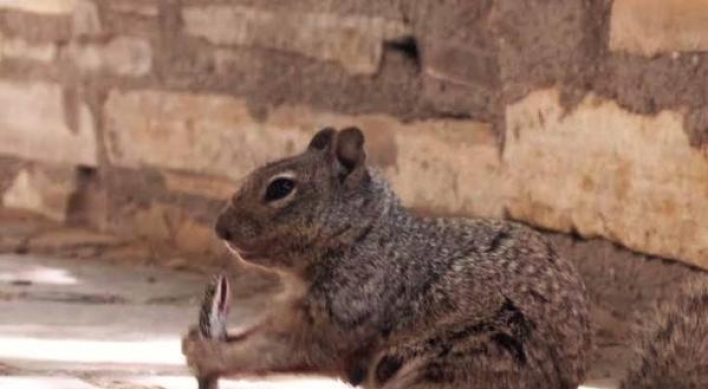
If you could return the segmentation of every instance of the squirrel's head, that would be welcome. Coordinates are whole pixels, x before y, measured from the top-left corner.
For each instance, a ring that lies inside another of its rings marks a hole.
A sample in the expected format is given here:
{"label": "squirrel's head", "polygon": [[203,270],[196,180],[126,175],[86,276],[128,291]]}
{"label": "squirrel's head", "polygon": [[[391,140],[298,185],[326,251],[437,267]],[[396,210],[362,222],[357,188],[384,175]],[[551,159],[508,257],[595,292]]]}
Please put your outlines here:
{"label": "squirrel's head", "polygon": [[339,131],[329,128],[322,129],[313,137],[305,151],[298,155],[270,163],[257,169],[250,174],[219,216],[215,227],[217,235],[246,261],[283,270],[301,268],[308,265],[302,260],[338,243],[344,244],[358,237],[381,207],[377,203],[377,192],[372,184],[372,173],[366,166],[366,155],[364,149],[364,134],[357,128],[351,127]]}

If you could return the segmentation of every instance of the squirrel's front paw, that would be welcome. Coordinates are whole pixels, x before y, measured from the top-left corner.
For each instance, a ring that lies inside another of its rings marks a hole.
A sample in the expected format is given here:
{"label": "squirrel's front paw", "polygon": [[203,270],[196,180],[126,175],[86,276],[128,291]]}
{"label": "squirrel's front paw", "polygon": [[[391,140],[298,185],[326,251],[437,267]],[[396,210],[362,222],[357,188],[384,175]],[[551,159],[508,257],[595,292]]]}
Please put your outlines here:
{"label": "squirrel's front paw", "polygon": [[223,349],[226,343],[202,337],[196,328],[191,328],[188,333],[182,339],[182,353],[186,358],[187,364],[194,372],[198,376],[206,377],[207,376],[218,376],[224,373],[225,365]]}

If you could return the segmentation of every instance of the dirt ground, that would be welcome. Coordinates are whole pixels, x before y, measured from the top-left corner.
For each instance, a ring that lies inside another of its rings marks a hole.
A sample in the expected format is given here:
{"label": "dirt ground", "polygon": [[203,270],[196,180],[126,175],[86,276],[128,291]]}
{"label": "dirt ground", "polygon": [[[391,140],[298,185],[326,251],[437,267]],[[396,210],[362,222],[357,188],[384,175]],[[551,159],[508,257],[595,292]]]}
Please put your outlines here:
{"label": "dirt ground", "polygon": [[[603,240],[585,240],[562,234],[546,233],[562,254],[574,262],[584,278],[593,303],[592,316],[595,334],[595,349],[589,379],[594,380],[621,378],[631,361],[634,342],[632,336],[632,323],[641,323],[658,299],[671,294],[688,277],[703,273],[698,270],[673,261],[637,254]],[[54,257],[91,260],[106,263],[132,263],[193,273],[206,273],[210,271],[201,264],[183,258],[166,248],[153,247],[142,242],[125,242],[116,238],[81,229],[63,227],[38,219],[22,215],[0,212],[0,253],[13,253],[47,255]],[[236,298],[244,298],[256,294],[266,295],[274,290],[273,278],[259,277],[244,273],[239,278],[244,282],[236,282],[245,288],[238,288]]]}

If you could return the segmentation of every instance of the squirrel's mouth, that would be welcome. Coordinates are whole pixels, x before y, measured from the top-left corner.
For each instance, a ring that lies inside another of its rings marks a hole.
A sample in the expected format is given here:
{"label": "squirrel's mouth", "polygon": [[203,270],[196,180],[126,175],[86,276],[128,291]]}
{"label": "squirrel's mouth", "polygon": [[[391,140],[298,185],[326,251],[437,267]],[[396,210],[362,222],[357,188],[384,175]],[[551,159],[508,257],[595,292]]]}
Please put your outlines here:
{"label": "squirrel's mouth", "polygon": [[245,250],[233,244],[232,242],[224,240],[223,242],[229,251],[234,255],[244,260],[250,260],[255,259],[262,256],[259,256],[256,252]]}

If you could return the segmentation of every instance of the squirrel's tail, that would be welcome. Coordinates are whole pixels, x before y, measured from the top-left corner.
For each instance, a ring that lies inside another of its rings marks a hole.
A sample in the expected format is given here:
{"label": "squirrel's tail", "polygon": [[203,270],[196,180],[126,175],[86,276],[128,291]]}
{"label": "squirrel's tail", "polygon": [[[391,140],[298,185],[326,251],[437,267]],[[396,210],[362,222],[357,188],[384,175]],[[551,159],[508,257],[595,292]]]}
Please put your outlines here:
{"label": "squirrel's tail", "polygon": [[639,324],[636,343],[636,361],[620,384],[620,389],[689,389],[708,388],[708,276],[689,281],[673,296],[660,303],[653,314]]}

